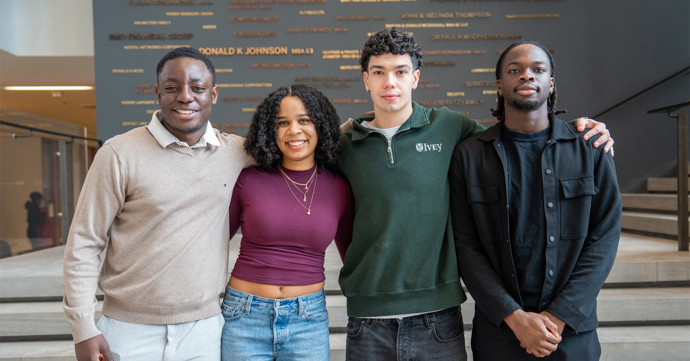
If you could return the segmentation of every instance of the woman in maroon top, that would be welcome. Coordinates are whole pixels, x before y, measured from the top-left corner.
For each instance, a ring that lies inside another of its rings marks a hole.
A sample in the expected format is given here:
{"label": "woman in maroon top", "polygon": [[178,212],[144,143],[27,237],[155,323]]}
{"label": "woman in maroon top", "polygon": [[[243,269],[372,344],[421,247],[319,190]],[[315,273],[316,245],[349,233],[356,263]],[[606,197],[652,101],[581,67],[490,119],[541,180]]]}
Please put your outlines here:
{"label": "woman in maroon top", "polygon": [[245,144],[245,150],[256,159],[258,166],[244,170],[237,180],[230,208],[231,235],[242,228],[240,252],[227,287],[222,309],[226,321],[222,337],[222,360],[273,360],[329,360],[328,320],[323,289],[325,277],[323,264],[326,249],[334,239],[342,259],[351,238],[354,207],[350,187],[346,181],[329,170],[336,162],[340,144],[339,118],[333,106],[321,92],[306,85],[293,85],[276,89],[259,105],[254,115]]}

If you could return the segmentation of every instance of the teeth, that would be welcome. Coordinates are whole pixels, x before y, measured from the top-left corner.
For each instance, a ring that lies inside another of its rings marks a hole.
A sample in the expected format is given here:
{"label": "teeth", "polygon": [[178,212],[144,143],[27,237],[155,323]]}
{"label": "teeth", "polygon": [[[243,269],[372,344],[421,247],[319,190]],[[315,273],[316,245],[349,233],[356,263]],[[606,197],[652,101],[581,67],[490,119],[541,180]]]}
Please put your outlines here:
{"label": "teeth", "polygon": [[195,112],[191,110],[190,110],[179,110],[176,112],[183,114],[191,114]]}
{"label": "teeth", "polygon": [[306,141],[294,141],[292,142],[288,142],[289,145],[293,146],[297,146],[302,144]]}

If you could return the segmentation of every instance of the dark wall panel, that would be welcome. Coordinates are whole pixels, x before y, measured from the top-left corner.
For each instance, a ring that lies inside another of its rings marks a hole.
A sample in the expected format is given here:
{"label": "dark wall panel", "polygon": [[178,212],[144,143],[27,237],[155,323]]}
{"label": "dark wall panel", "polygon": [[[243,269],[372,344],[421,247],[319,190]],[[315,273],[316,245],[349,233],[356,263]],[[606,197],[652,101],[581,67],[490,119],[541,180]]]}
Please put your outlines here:
{"label": "dark wall panel", "polygon": [[[412,32],[423,48],[425,65],[422,69],[422,86],[414,92],[413,99],[428,106],[448,106],[480,121],[491,121],[490,108],[495,106],[494,65],[500,51],[516,39],[527,38],[540,41],[552,50],[555,58],[561,106],[569,110],[566,119],[582,115],[593,116],[663,78],[689,65],[690,50],[689,4],[686,0],[645,1],[539,0],[374,1],[370,0],[236,0],[214,1],[176,0],[119,0],[115,1],[94,1],[98,134],[105,139],[146,123],[158,106],[155,102],[156,62],[173,46],[191,46],[208,53],[218,70],[217,81],[220,87],[220,99],[213,112],[212,122],[222,130],[244,134],[256,104],[274,88],[291,83],[306,83],[319,87],[335,104],[342,119],[372,110],[371,102],[361,83],[361,71],[358,64],[359,51],[370,34],[385,27],[396,26],[402,30]],[[616,139],[616,159],[622,190],[640,191],[646,177],[671,175],[675,165],[675,123],[658,115],[647,115],[646,110],[687,100],[690,96],[688,77],[686,73],[598,118],[608,124]]]}

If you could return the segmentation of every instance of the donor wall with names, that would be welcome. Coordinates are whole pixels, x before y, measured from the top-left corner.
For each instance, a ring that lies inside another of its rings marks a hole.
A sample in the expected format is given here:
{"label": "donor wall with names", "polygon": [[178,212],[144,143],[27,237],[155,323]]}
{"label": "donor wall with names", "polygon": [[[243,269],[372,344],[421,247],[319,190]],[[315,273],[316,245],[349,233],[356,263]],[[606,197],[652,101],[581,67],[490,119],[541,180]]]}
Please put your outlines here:
{"label": "donor wall with names", "polygon": [[104,140],[147,123],[158,108],[155,91],[157,63],[164,54],[176,47],[194,47],[209,57],[215,66],[219,97],[210,120],[221,131],[245,135],[257,104],[276,87],[297,83],[308,84],[323,91],[334,104],[342,120],[373,110],[373,104],[362,83],[362,73],[359,63],[360,51],[369,36],[381,29],[393,27],[412,34],[423,48],[423,64],[419,86],[413,93],[413,99],[424,106],[452,108],[480,122],[494,122],[490,110],[496,103],[494,67],[499,54],[511,42],[525,38],[538,40],[551,48],[558,41],[557,33],[548,29],[558,29],[566,14],[578,14],[567,9],[578,5],[566,0],[219,0],[209,1],[187,0],[111,0],[93,2],[98,136]]}

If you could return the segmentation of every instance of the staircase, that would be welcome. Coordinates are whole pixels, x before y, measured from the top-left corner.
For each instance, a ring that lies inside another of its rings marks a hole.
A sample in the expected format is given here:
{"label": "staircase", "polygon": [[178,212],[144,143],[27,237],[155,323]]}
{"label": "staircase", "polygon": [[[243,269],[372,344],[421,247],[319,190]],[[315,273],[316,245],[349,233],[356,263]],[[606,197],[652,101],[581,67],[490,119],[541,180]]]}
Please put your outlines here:
{"label": "staircase", "polygon": [[[598,307],[601,326],[598,331],[602,346],[602,360],[641,360],[686,361],[690,359],[690,253],[676,251],[676,241],[634,234],[624,234],[621,238],[618,256],[612,272],[598,298]],[[61,309],[62,281],[62,246],[0,260],[0,361],[19,360],[44,361],[74,361],[75,357],[69,329]],[[341,262],[333,245],[328,250],[325,264],[327,301],[331,329],[330,344],[332,361],[345,360],[346,300],[340,293],[337,282]],[[469,344],[474,302],[470,299],[462,307],[466,330],[467,351],[471,355]],[[229,258],[232,264],[238,253],[239,237],[234,237]]]}
{"label": "staircase", "polygon": [[677,239],[678,232],[677,201],[677,178],[649,178],[647,182],[647,189],[648,193],[642,194],[622,194],[623,213],[622,216],[622,227],[623,231],[631,232],[673,239]]}

